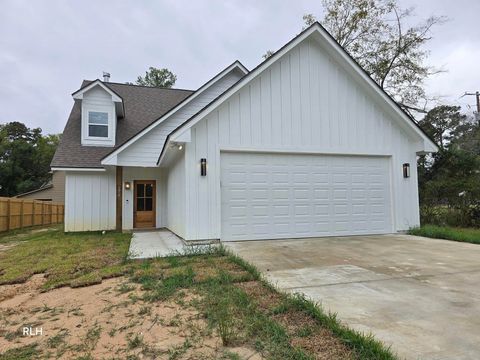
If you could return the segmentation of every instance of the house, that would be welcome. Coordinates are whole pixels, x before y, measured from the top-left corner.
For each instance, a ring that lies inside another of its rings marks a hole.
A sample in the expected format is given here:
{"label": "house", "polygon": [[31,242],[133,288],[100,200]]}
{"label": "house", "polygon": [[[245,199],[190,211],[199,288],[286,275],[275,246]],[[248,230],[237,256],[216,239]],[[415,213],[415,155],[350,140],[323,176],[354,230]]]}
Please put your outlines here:
{"label": "house", "polygon": [[52,201],[58,203],[64,203],[65,195],[65,171],[53,171],[51,181],[50,181],[39,188],[34,190],[17,195],[16,198],[29,199],[39,200],[46,201]]}
{"label": "house", "polygon": [[166,227],[186,240],[219,239],[223,241],[394,233],[419,224],[419,211],[416,160],[417,155],[436,151],[437,147],[416,124],[358,65],[317,22],[304,31],[250,72],[237,60],[195,91],[141,87],[97,80],[87,81],[73,95],[75,102],[58,149],[52,162],[52,169],[66,173],[65,231],[73,231]]}

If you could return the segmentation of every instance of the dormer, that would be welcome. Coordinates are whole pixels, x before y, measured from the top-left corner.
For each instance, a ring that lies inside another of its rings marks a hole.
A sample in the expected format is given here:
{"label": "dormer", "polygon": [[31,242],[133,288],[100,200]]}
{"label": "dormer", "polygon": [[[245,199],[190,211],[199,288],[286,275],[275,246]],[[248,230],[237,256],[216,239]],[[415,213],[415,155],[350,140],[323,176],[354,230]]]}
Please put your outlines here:
{"label": "dormer", "polygon": [[81,101],[81,144],[87,146],[100,146],[111,147],[115,146],[117,119],[124,117],[124,112],[123,99],[103,82],[97,79],[71,95],[76,100]]}

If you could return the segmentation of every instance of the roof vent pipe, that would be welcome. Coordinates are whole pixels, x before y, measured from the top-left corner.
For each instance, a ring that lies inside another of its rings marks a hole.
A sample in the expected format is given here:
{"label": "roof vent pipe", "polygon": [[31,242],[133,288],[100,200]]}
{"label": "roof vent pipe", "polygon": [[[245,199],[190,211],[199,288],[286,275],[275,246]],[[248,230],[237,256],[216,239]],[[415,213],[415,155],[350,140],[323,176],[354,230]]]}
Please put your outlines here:
{"label": "roof vent pipe", "polygon": [[110,73],[106,72],[103,72],[103,76],[104,82],[109,82],[110,78]]}

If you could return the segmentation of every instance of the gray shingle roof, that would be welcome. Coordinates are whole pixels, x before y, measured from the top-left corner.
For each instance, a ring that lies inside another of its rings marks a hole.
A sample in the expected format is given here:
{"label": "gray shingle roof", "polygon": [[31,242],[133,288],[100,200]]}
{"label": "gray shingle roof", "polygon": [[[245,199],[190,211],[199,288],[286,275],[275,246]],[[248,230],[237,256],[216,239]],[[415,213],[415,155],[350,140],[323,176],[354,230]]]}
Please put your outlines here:
{"label": "gray shingle roof", "polygon": [[[100,163],[101,159],[160,117],[193,93],[191,90],[171,89],[140,86],[116,83],[106,83],[106,85],[123,98],[126,117],[118,119],[115,147],[81,146],[81,102],[76,99],[63,133],[62,138],[51,163],[51,167],[103,167]],[[92,82],[85,80],[82,84],[82,88]]]}

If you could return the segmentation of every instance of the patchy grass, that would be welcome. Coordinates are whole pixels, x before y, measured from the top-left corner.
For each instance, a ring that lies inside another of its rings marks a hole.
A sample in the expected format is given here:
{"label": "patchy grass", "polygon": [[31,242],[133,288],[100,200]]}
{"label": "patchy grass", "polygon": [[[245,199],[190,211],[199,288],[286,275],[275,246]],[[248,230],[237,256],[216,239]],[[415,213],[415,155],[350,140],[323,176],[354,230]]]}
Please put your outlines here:
{"label": "patchy grass", "polygon": [[113,232],[107,232],[104,236],[97,232],[89,233],[65,233],[59,228],[53,228],[45,231],[33,232],[27,237],[17,234],[3,238],[3,242],[22,240],[14,247],[0,253],[0,285],[7,284],[23,283],[34,274],[45,273],[48,281],[43,285],[45,290],[68,285],[74,287],[85,286],[99,283],[102,279],[120,275],[124,273],[124,263],[128,249],[131,235]]}
{"label": "patchy grass", "polygon": [[444,239],[456,241],[461,242],[465,242],[477,244],[480,244],[480,229],[474,228],[466,228],[444,227],[433,225],[423,225],[425,226],[413,228],[408,231],[409,234],[433,238]]}
{"label": "patchy grass", "polygon": [[[45,304],[32,310],[31,316],[43,319],[45,328],[54,323],[58,330],[50,337],[35,345],[21,344],[22,337],[15,339],[15,346],[29,345],[8,350],[0,356],[0,360],[31,358],[55,353],[58,358],[78,357],[93,358],[102,357],[102,347],[109,346],[120,358],[156,358],[164,356],[170,359],[184,359],[206,350],[205,358],[234,359],[244,358],[238,349],[255,353],[266,359],[296,359],[301,360],[321,358],[336,359],[397,359],[391,351],[372,337],[350,329],[339,322],[335,315],[326,313],[317,305],[300,296],[293,296],[280,293],[263,279],[255,267],[220,247],[208,249],[202,254],[195,250],[186,255],[144,260],[126,260],[130,235],[114,233],[65,234],[58,229],[30,235],[15,247],[0,254],[0,284],[24,282],[35,273],[46,273],[47,279],[41,290],[62,291],[66,289],[53,289],[65,285],[76,287],[100,283],[105,278],[122,275],[126,277],[114,281],[115,287],[107,284],[98,285],[102,290],[93,295],[108,297],[95,314],[103,320],[85,314],[95,311],[95,307],[75,302],[74,306]],[[181,341],[174,342],[163,348],[156,347],[155,333],[166,329],[173,338],[180,336]],[[13,330],[18,328],[19,319],[14,320],[6,314],[4,320]],[[75,323],[81,320],[81,328],[69,328],[61,321],[68,321]],[[176,308],[167,315],[158,313],[162,308]],[[81,338],[81,344],[71,342],[74,338]],[[71,290],[86,293],[89,288]],[[88,304],[96,301],[88,297]]]}
{"label": "patchy grass", "polygon": [[31,344],[33,345],[29,345],[9,350],[2,354],[0,354],[0,360],[27,360],[34,359],[38,358],[37,344]]}

